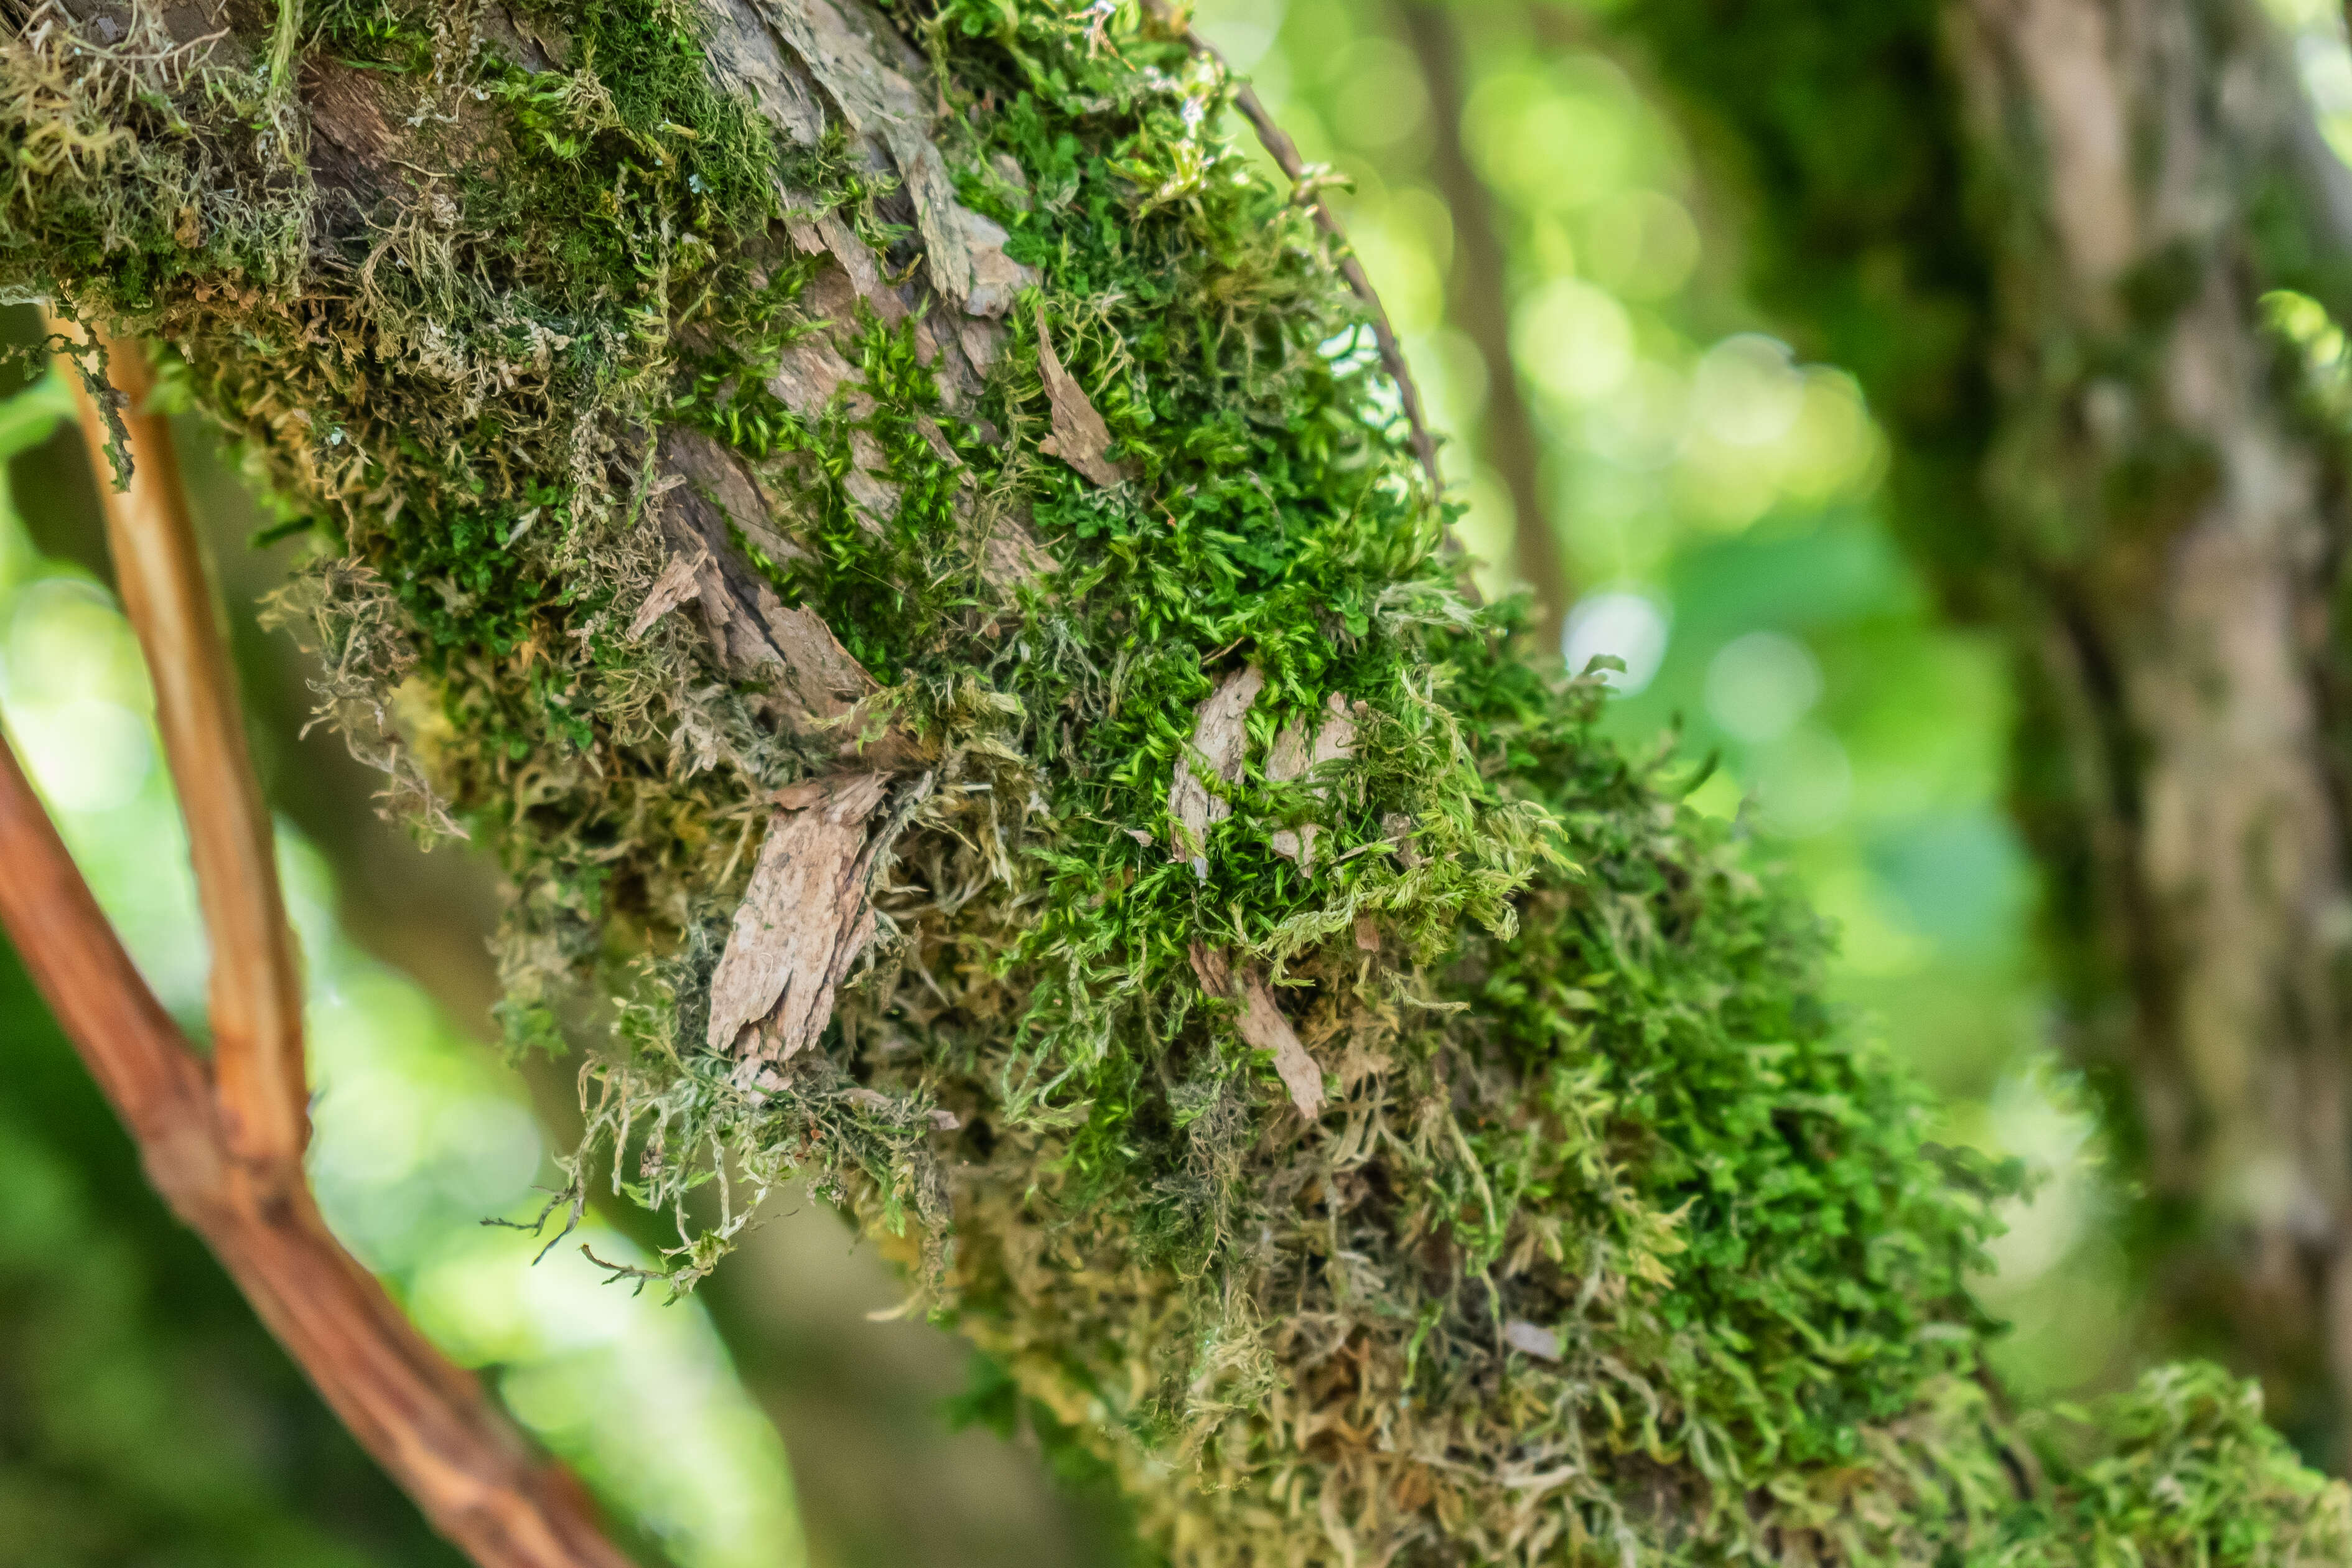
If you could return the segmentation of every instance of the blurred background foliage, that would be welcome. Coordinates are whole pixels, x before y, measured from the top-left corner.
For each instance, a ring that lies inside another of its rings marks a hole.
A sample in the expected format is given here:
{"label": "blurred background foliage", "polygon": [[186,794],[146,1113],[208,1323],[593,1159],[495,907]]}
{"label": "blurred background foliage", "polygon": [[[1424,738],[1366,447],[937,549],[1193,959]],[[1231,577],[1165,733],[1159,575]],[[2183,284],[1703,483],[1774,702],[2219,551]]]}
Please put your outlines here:
{"label": "blurred background foliage", "polygon": [[[1762,855],[1791,865],[1843,934],[1837,995],[1942,1093],[1945,1138],[2024,1158],[2042,1182],[2013,1214],[1982,1297],[2014,1326],[1997,1353],[2005,1375],[2032,1396],[2112,1387],[2136,1371],[2133,1288],[2088,1100],[2057,1061],[2032,938],[2036,879],[2002,807],[2011,690],[2000,647],[1944,616],[1894,531],[1884,436],[1849,369],[1802,361],[1742,292],[1750,260],[1738,177],[1679,123],[1619,13],[1661,0],[1201,0],[1200,24],[1318,164],[1425,384],[1486,591],[1531,590],[1567,660],[1622,659],[1611,727],[1631,749],[1675,748],[1701,809],[1741,820]],[[1115,1519],[1080,1477],[1058,1476],[988,1372],[919,1322],[895,1319],[897,1284],[823,1207],[794,1197],[696,1300],[673,1306],[611,1289],[568,1243],[533,1269],[529,1241],[478,1221],[528,1214],[576,1114],[561,1064],[516,1078],[487,1049],[488,873],[458,852],[425,856],[371,813],[368,779],[327,736],[301,737],[303,668],[292,647],[255,629],[251,607],[285,563],[247,541],[267,521],[199,430],[187,430],[195,486],[225,586],[310,971],[317,1096],[316,1178],[331,1220],[454,1356],[483,1369],[528,1427],[576,1466],[643,1556],[694,1568],[885,1564],[1047,1568],[1118,1561]],[[200,1249],[147,1194],[131,1152],[12,962],[0,963],[0,1564],[433,1563],[451,1561],[312,1401]],[[85,461],[53,382],[21,394],[0,418],[12,501],[0,510],[0,711],[109,910],[166,1003],[196,1026],[203,952],[134,646],[110,597]],[[2333,0],[2274,0],[2332,142],[2352,154],[2352,66]],[[660,1237],[616,1212],[588,1227],[597,1255],[623,1262]]]}

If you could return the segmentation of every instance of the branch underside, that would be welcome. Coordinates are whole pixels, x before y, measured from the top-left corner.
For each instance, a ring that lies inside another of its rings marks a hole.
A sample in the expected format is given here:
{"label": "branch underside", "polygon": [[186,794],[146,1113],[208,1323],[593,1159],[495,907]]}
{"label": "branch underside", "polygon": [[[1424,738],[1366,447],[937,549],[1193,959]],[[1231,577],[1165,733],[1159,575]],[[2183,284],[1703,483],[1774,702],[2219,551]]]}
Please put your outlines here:
{"label": "branch underside", "polygon": [[[2077,1448],[2032,1463],[1982,1376],[1983,1324],[1963,1287],[2006,1177],[1923,1142],[1916,1093],[1822,1004],[1820,932],[1724,836],[1592,734],[1599,688],[1542,681],[1516,655],[1517,609],[1465,605],[1444,558],[1415,432],[1328,235],[1217,139],[1233,85],[1168,28],[1111,7],[770,0],[698,12],[696,38],[652,5],[520,14],[352,3],[314,16],[280,93],[250,31],[177,55],[195,13],[32,12],[5,57],[0,114],[29,192],[0,207],[0,272],[172,345],[195,394],[331,551],[287,604],[328,652],[327,698],[500,856],[517,888],[504,944],[517,1039],[548,1041],[569,986],[619,995],[620,1032],[589,1058],[591,1160],[681,1222],[677,1283],[713,1268],[741,1215],[709,1225],[687,1201],[712,1158],[759,1190],[805,1171],[919,1269],[931,1301],[1004,1363],[1039,1416],[1117,1467],[1150,1537],[1183,1563],[1939,1561],[2022,1541],[2052,1564],[2112,1525],[2163,1561],[2224,1513],[2326,1552],[2346,1539],[2345,1497],[2294,1468],[2239,1390],[2207,1372],[2170,1372],[2100,1415]],[[2153,1501],[2223,1448],[2229,1500],[2186,1521]]]}

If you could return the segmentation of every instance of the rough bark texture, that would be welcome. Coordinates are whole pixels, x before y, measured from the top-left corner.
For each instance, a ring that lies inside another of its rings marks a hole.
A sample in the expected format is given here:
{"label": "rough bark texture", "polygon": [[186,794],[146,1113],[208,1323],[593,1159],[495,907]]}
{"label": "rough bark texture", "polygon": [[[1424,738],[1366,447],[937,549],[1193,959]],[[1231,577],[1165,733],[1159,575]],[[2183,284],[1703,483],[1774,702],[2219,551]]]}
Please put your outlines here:
{"label": "rough bark texture", "polygon": [[[712,1050],[784,1062],[815,1041],[831,1019],[838,986],[873,934],[874,919],[867,893],[876,847],[867,824],[888,787],[884,774],[844,774],[796,786],[779,801],[711,982],[710,1019],[706,1043]],[[754,1029],[758,1038],[739,1048],[739,1034]]]}
{"label": "rough bark texture", "polygon": [[[619,996],[617,1030],[586,1042],[590,1136],[577,1166],[679,1216],[674,1284],[706,1274],[745,1221],[731,1196],[806,1171],[914,1266],[929,1301],[1004,1369],[1003,1415],[1117,1474],[1150,1548],[1187,1565],[1955,1562],[2056,1564],[2315,1561],[2352,1541],[2346,1492],[2295,1467],[2246,1392],[2208,1369],[2169,1369],[2092,1415],[2021,1421],[1982,1378],[1984,1324],[1964,1290],[2008,1175],[1927,1143],[1916,1091],[1822,1005],[1820,931],[1725,835],[1593,735],[1599,687],[1546,679],[1517,657],[1515,612],[1465,605],[1441,552],[1428,453],[1326,229],[1216,138],[1235,89],[1170,28],[1120,6],[1024,0],[580,5],[528,16],[351,1],[294,29],[282,15],[177,56],[136,15],[11,10],[0,116],[23,183],[0,201],[0,277],[168,339],[195,391],[331,550],[293,605],[339,650],[330,696],[365,737],[384,722],[516,882],[506,949],[518,1036],[553,1042],[567,994]],[[742,1020],[801,998],[787,1054]],[[729,1206],[714,1223],[684,1201],[717,1166]],[[794,910],[787,860],[820,886]]]}
{"label": "rough bark texture", "polygon": [[2298,85],[2256,6],[1985,0],[1954,16],[1955,54],[1979,145],[1998,181],[1995,374],[2004,408],[1986,480],[2015,585],[2032,701],[2026,746],[2049,759],[2021,796],[2070,926],[2079,1055],[2128,1084],[2147,1183],[2179,1240],[2158,1265],[2162,1301],[2183,1334],[2233,1346],[2284,1394],[2279,1407],[2346,1463],[2342,1425],[2352,1405],[2352,1127],[2346,1101],[2352,893],[2347,883],[2338,597],[2347,523],[2340,436],[2298,403],[2293,350],[2264,319],[2263,292],[2286,281],[2265,248],[2266,204],[2287,204],[2336,265],[2349,254],[2334,220],[2345,182],[2312,132]]}

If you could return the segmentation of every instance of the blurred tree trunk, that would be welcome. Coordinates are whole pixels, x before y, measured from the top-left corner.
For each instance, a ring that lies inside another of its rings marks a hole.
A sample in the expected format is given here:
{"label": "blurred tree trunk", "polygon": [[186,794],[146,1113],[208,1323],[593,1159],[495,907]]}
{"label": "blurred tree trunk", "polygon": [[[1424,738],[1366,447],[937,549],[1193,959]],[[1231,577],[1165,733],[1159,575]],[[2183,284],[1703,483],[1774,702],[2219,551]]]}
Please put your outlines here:
{"label": "blurred tree trunk", "polygon": [[[1904,527],[1955,607],[2008,629],[2022,696],[2013,797],[2048,882],[2048,922],[2072,1052],[2108,1090],[2147,1196],[2136,1228],[2154,1279],[2152,1332],[2168,1348],[2214,1352],[2264,1374],[2273,1413],[2317,1457],[2341,1467],[2352,1391],[2352,1140],[2347,1111],[2347,944],[2345,659],[2336,614],[2347,521],[2343,433],[2296,384],[2295,357],[2265,324],[2265,293],[2294,287],[2336,304],[2350,237],[2344,171],[2320,142],[2280,40],[2252,0],[1973,0],[1829,10],[1717,1],[1638,13],[1666,75],[1744,140],[1760,207],[1758,283],[1808,351],[1859,366],[1895,440]],[[1976,470],[1966,494],[1951,493],[1960,458]]]}
{"label": "blurred tree trunk", "polygon": [[2026,701],[2017,796],[2027,830],[2051,871],[2080,1058],[2128,1081],[2147,1184],[2165,1231],[2157,1298],[2172,1336],[2224,1333],[2277,1384],[2299,1392],[2291,1414],[2340,1462],[2352,1364],[2352,1187],[2346,1108],[2347,942],[2342,662],[2333,615],[2347,523],[2339,435],[2301,410],[2260,297],[2288,280],[2266,207],[2291,203],[2304,237],[2340,247],[2335,189],[2279,45],[2253,7],[2051,0],[1977,0],[1951,13],[1952,55],[1990,186],[1996,331],[1988,346],[2003,410],[1986,468],[1986,493],[2008,560]]}

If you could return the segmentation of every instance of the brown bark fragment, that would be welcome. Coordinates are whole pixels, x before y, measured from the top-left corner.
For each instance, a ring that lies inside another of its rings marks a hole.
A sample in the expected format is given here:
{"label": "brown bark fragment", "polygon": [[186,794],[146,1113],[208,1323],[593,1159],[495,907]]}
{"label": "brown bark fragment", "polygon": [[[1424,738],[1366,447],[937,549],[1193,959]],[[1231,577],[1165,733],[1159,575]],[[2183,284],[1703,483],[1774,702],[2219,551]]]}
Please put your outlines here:
{"label": "brown bark fragment", "polygon": [[776,523],[777,510],[743,457],[698,432],[674,429],[664,439],[667,471],[697,487],[703,499],[718,508],[727,526],[772,562],[781,563],[811,559],[809,551]]}
{"label": "brown bark fragment", "polygon": [[984,376],[995,364],[1001,346],[1001,331],[988,322],[966,320],[956,323],[956,340],[963,353],[977,373]]}
{"label": "brown bark fragment", "polygon": [[700,42],[710,61],[714,79],[749,93],[761,115],[800,147],[814,147],[823,138],[825,121],[823,101],[802,63],[784,54],[752,0],[710,0],[700,8],[703,23]]}
{"label": "brown bark fragment", "polygon": [[1255,1047],[1271,1051],[1279,1075],[1301,1116],[1311,1122],[1319,1115],[1325,1100],[1321,1071],[1277,1007],[1264,979],[1254,972],[1242,975],[1239,984],[1244,1010],[1239,1027],[1245,1040]]}
{"label": "brown bark fragment", "polygon": [[989,218],[961,208],[967,244],[972,266],[972,285],[965,303],[967,311],[975,317],[996,318],[1005,315],[1022,290],[1037,286],[1042,279],[1036,271],[1007,257],[1003,247],[1010,238],[1008,232]]}
{"label": "brown bark fragment", "polygon": [[[1325,715],[1317,726],[1310,743],[1303,722],[1294,719],[1278,731],[1266,763],[1266,776],[1273,782],[1287,782],[1300,777],[1314,767],[1352,757],[1356,733],[1353,714],[1349,701],[1336,691],[1327,698]],[[1321,829],[1319,825],[1309,821],[1295,829],[1285,827],[1269,835],[1273,850],[1307,868],[1313,865],[1315,841]],[[1328,792],[1319,786],[1316,792],[1319,798]]]}
{"label": "brown bark fragment", "polygon": [[856,427],[848,434],[853,464],[843,476],[843,487],[858,510],[860,525],[877,534],[898,513],[903,495],[898,486],[878,477],[888,466],[877,439],[867,430]]}
{"label": "brown bark fragment", "polygon": [[982,575],[998,588],[1009,588],[1038,581],[1055,569],[1055,561],[1029,529],[1016,518],[1001,518],[991,529],[982,547]]}
{"label": "brown bark fragment", "polygon": [[766,388],[795,414],[811,419],[823,412],[839,388],[858,381],[855,369],[838,352],[824,333],[799,338],[782,351]]}
{"label": "brown bark fragment", "polygon": [[[787,725],[806,734],[826,721],[839,718],[879,689],[812,610],[787,606],[730,542],[728,515],[701,486],[683,481],[664,491],[656,500],[674,554],[698,557],[694,593],[723,668],[739,679],[770,681]],[[662,458],[667,474],[682,480],[688,472],[709,473],[709,463],[735,461],[722,449],[690,457],[707,438],[674,430],[664,435]],[[743,480],[746,505],[757,501]]]}
{"label": "brown bark fragment", "polygon": [[700,595],[699,574],[709,563],[709,552],[698,550],[692,553],[675,553],[655,581],[625,635],[632,640],[641,637],[668,612]]}
{"label": "brown bark fragment", "polygon": [[1067,373],[1054,347],[1042,307],[1035,311],[1040,366],[1051,409],[1052,436],[1039,444],[1039,450],[1060,458],[1096,486],[1110,489],[1125,481],[1128,475],[1107,456],[1111,438],[1104,422],[1076,379]]}
{"label": "brown bark fragment", "polygon": [[1302,1117],[1311,1121],[1319,1115],[1326,1100],[1321,1070],[1279,1009],[1262,975],[1253,968],[1235,976],[1223,952],[1195,942],[1188,951],[1189,961],[1204,991],[1212,996],[1242,1004],[1235,1027],[1248,1046],[1271,1052],[1277,1073]]}
{"label": "brown bark fragment", "polygon": [[1232,978],[1230,967],[1222,951],[1196,942],[1188,949],[1188,960],[1204,991],[1214,997],[1227,998],[1232,993]]}
{"label": "brown bark fragment", "polygon": [[[912,201],[932,280],[947,300],[973,315],[1000,315],[1011,301],[1005,269],[1028,281],[1034,277],[1003,255],[1003,232],[958,204],[943,156],[928,134],[931,115],[908,73],[922,74],[923,63],[883,24],[870,36],[857,29],[829,0],[761,0],[762,11],[788,47],[799,55],[859,137],[887,152]],[[883,60],[877,46],[897,56],[896,65]]]}
{"label": "brown bark fragment", "polygon": [[896,326],[908,315],[907,304],[884,279],[878,259],[866,244],[860,240],[836,213],[828,213],[817,221],[816,229],[826,249],[838,260],[858,299],[866,300],[886,325]]}
{"label": "brown bark fragment", "polygon": [[958,469],[966,468],[964,461],[949,442],[938,424],[927,416],[917,415],[913,422],[926,444],[942,461]]}
{"label": "brown bark fragment", "polygon": [[875,921],[866,883],[874,847],[871,819],[888,788],[886,774],[864,773],[833,776],[781,792],[748,887],[733,918],[730,938],[712,978],[707,1043],[713,1049],[767,1059],[787,1060],[817,1038],[830,1018],[836,988],[873,933]]}
{"label": "brown bark fragment", "polygon": [[765,644],[776,651],[782,666],[782,683],[800,706],[803,726],[844,716],[859,701],[880,688],[851,657],[815,612],[803,606],[786,606],[761,583],[754,595]]}
{"label": "brown bark fragment", "polygon": [[1206,878],[1206,829],[1231,816],[1231,804],[1200,778],[1202,772],[1230,785],[1240,779],[1246,750],[1245,716],[1265,684],[1262,673],[1252,664],[1230,674],[1197,711],[1195,730],[1176,767],[1168,802],[1171,857],[1190,862],[1199,877]]}

